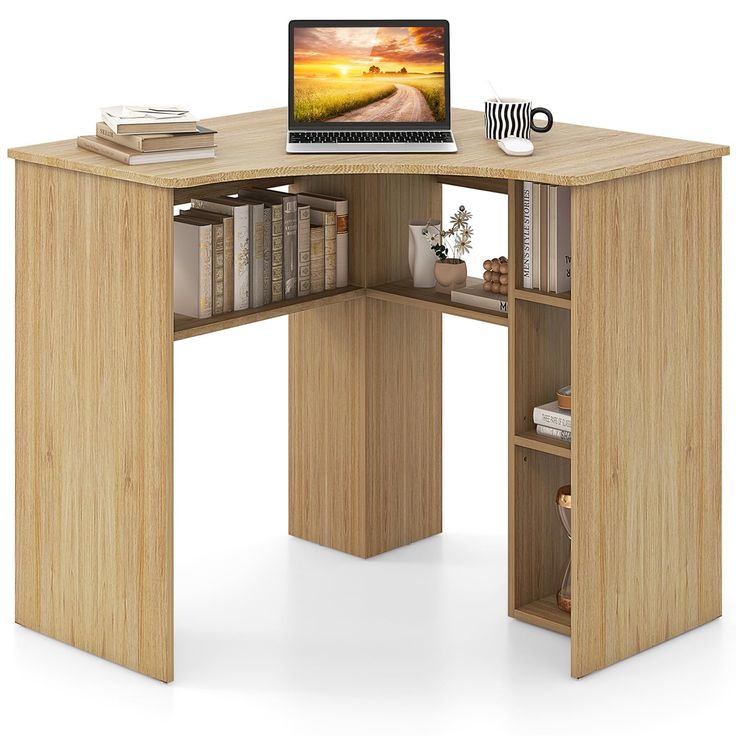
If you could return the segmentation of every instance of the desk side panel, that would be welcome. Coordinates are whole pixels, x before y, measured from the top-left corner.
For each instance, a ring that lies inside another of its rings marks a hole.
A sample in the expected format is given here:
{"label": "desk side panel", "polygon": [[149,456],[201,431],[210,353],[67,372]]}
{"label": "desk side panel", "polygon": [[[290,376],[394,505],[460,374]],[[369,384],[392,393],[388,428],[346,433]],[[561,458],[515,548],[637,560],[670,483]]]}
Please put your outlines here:
{"label": "desk side panel", "polygon": [[578,677],[622,659],[718,617],[721,612],[721,300],[720,278],[721,216],[720,161],[707,161],[579,188],[572,193],[573,259],[572,368],[575,426],[572,445],[573,542],[572,674]]}
{"label": "desk side panel", "polygon": [[16,177],[16,622],[39,632],[166,682],[173,678],[172,533],[172,375],[173,331],[171,291],[171,191],[18,161]]}

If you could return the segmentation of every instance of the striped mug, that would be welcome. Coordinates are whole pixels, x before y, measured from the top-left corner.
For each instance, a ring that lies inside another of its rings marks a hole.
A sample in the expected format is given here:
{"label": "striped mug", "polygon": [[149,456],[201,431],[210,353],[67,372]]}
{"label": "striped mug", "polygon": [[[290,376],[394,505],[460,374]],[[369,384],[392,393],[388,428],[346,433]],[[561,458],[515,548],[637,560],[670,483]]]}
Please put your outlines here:
{"label": "striped mug", "polygon": [[[552,114],[548,109],[541,107],[532,108],[531,101],[513,98],[506,98],[499,100],[485,100],[485,132],[487,139],[498,140],[512,136],[529,139],[530,130],[541,133],[547,132],[552,128],[553,122]],[[548,120],[543,127],[536,126],[533,119],[536,114],[544,114]]]}

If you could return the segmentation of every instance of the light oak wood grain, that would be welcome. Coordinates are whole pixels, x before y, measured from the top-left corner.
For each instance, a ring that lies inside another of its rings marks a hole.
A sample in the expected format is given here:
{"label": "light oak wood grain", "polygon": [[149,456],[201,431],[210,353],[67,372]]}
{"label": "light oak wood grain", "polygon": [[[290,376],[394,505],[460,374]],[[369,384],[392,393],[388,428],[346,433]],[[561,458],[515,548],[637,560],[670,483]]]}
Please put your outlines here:
{"label": "light oak wood grain", "polygon": [[442,214],[442,186],[431,176],[363,175],[336,175],[303,177],[296,180],[290,189],[297,192],[306,191],[344,197],[349,201],[349,282],[354,285],[366,287],[409,278],[408,252],[409,222],[415,220],[425,221],[431,218],[440,219]]}
{"label": "light oak wood grain", "polygon": [[179,340],[253,323],[267,319],[283,316],[335,303],[347,301],[365,295],[365,290],[355,287],[347,287],[270,304],[255,308],[227,313],[204,319],[199,319],[183,315],[174,314],[174,339]]}
{"label": "light oak wood grain", "polygon": [[506,313],[495,312],[457,303],[451,301],[450,295],[436,292],[434,288],[415,288],[411,279],[405,279],[400,281],[379,285],[367,290],[368,295],[374,298],[418,307],[455,316],[460,316],[506,327],[509,321]]}
{"label": "light oak wood grain", "polygon": [[171,191],[18,161],[16,181],[16,621],[22,625],[166,682],[173,678],[172,415],[172,366]]}
{"label": "light oak wood grain", "polygon": [[[721,610],[721,422],[720,161],[710,161],[581,188],[572,192],[573,272],[572,331],[573,438],[572,442],[573,540],[572,675],[580,677],[720,616]],[[687,273],[687,288],[679,288],[675,272]],[[626,271],[626,278],[610,278],[618,270]]]}
{"label": "light oak wood grain", "polygon": [[334,304],[289,316],[289,479],[289,534],[365,558],[441,531],[441,314],[363,297],[346,303]]}
{"label": "light oak wood grain", "polygon": [[514,476],[514,491],[515,525],[513,537],[514,541],[514,569],[513,592],[514,603],[511,614],[530,603],[557,593],[570,555],[570,543],[559,519],[555,501],[556,492],[559,487],[570,483],[570,461],[550,454],[539,452],[526,448],[516,447],[515,451]]}
{"label": "light oak wood grain", "polygon": [[514,309],[514,402],[515,434],[520,435],[525,432],[534,431],[533,412],[534,407],[555,400],[557,389],[570,384],[570,311],[515,298]]}
{"label": "light oak wood grain", "polygon": [[374,555],[441,532],[442,528],[442,315],[435,312],[367,297],[366,324],[366,388],[367,396],[366,431],[367,503],[368,512],[367,555]]}
{"label": "light oak wood grain", "polygon": [[556,122],[548,134],[531,134],[536,149],[532,157],[509,157],[502,153],[495,142],[486,139],[483,130],[483,113],[454,108],[452,122],[459,149],[456,154],[286,154],[286,108],[280,108],[204,120],[205,125],[217,130],[217,157],[210,160],[129,166],[78,148],[75,139],[10,149],[9,156],[21,160],[169,188],[184,188],[236,180],[312,175],[347,174],[421,174],[467,176],[497,179],[532,180],[550,184],[579,185],[617,178],[727,155],[730,150],[725,146],[572,125]]}
{"label": "light oak wood grain", "polygon": [[512,615],[516,619],[569,636],[571,631],[571,618],[570,613],[563,612],[557,606],[556,595],[550,595],[544,598],[531,602],[515,610]]}

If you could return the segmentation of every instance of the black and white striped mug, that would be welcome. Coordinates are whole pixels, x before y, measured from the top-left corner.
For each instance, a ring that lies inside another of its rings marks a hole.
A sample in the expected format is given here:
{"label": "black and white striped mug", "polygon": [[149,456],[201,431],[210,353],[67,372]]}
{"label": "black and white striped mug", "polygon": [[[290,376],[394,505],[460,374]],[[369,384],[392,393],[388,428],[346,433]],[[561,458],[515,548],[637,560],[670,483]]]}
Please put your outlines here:
{"label": "black and white striped mug", "polygon": [[[541,133],[547,132],[552,128],[553,122],[552,114],[548,109],[541,107],[532,108],[532,101],[512,98],[506,98],[499,100],[485,100],[485,129],[486,137],[493,140],[499,140],[511,136],[523,138],[529,138],[530,130]],[[537,114],[544,114],[548,120],[543,127],[536,126],[533,117]]]}

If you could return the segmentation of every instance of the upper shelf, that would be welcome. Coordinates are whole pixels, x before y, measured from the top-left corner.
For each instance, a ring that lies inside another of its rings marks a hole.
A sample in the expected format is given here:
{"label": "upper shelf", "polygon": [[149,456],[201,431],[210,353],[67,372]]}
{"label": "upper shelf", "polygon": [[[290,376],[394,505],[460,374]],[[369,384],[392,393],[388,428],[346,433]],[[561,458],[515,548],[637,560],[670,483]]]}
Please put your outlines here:
{"label": "upper shelf", "polygon": [[198,161],[129,166],[77,147],[73,140],[9,149],[9,157],[20,160],[168,188],[183,188],[239,180],[326,174],[427,174],[484,177],[533,181],[562,185],[582,185],[728,155],[730,149],[725,146],[557,123],[548,134],[532,134],[536,152],[531,157],[514,158],[504,155],[495,143],[484,138],[482,112],[454,108],[452,123],[459,150],[457,154],[285,154],[286,108],[280,108],[206,120],[205,125],[218,131],[216,159]]}

